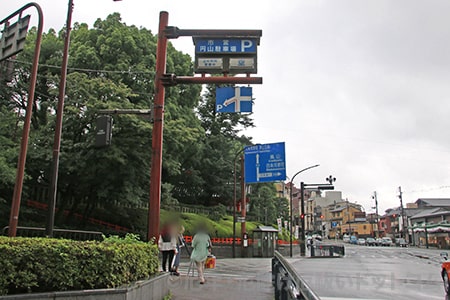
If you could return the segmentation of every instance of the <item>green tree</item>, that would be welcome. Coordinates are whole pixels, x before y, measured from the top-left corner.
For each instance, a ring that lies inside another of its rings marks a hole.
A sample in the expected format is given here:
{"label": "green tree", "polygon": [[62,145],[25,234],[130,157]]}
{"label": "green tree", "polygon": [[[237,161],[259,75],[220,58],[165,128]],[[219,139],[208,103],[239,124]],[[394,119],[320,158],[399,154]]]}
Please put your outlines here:
{"label": "green tree", "polygon": [[[93,27],[76,23],[72,30],[61,146],[58,187],[58,206],[63,209],[68,208],[73,211],[83,209],[87,216],[97,207],[109,208],[113,205],[132,207],[141,207],[148,202],[151,153],[151,122],[134,115],[114,116],[112,146],[102,149],[94,149],[95,121],[99,109],[147,109],[151,107],[154,93],[154,73],[156,58],[156,38],[148,29],[125,25],[117,12],[103,19],[98,19]],[[235,155],[243,146],[251,143],[251,139],[241,134],[241,130],[254,125],[249,115],[214,113],[215,86],[209,86],[202,96],[200,85],[180,85],[166,89],[162,189],[162,201],[168,205],[180,202],[207,205],[223,204],[230,205],[232,201],[233,163]],[[33,190],[48,188],[51,176],[52,150],[64,35],[64,30],[57,32],[51,28],[43,37],[28,153],[24,191],[32,198],[38,197]],[[27,43],[24,51],[17,56],[13,82],[0,86],[0,115],[2,122],[0,129],[0,191],[7,199],[12,192],[19,137],[26,104],[34,43]],[[167,72],[179,75],[193,75],[193,63],[190,57],[177,50],[169,43],[168,47]],[[28,40],[34,41],[36,32],[35,27],[29,31]]]}
{"label": "green tree", "polygon": [[216,86],[208,86],[207,90],[202,96],[197,109],[197,114],[203,129],[203,134],[200,140],[190,145],[189,150],[189,154],[185,156],[182,162],[182,168],[184,172],[173,178],[177,198],[182,202],[194,204],[209,205],[216,205],[220,203],[226,205],[232,205],[233,193],[233,168],[234,158],[237,152],[247,145],[251,144],[251,138],[244,135],[239,135],[243,129],[253,126],[253,122],[249,115],[239,114],[220,114],[215,112],[215,90]]}
{"label": "green tree", "polygon": [[284,219],[289,219],[289,212],[288,199],[278,196],[274,184],[270,183],[261,183],[252,185],[251,192],[249,195],[250,201],[250,209],[248,214],[251,219],[262,223],[266,223],[266,225],[276,224],[276,219],[280,217]]}

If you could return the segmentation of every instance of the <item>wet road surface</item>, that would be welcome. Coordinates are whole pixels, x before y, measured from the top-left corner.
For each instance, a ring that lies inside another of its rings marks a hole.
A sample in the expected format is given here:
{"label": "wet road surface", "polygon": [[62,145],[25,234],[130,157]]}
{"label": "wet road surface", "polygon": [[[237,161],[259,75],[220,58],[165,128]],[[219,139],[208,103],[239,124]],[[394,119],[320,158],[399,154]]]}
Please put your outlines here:
{"label": "wet road surface", "polygon": [[438,254],[442,251],[414,248],[382,247],[371,247],[351,245],[346,244],[346,256],[342,258],[293,258],[289,260],[298,272],[323,300],[360,299],[378,299],[383,300],[388,299],[409,300],[413,299],[422,300],[449,300],[445,294],[440,273],[441,258]]}

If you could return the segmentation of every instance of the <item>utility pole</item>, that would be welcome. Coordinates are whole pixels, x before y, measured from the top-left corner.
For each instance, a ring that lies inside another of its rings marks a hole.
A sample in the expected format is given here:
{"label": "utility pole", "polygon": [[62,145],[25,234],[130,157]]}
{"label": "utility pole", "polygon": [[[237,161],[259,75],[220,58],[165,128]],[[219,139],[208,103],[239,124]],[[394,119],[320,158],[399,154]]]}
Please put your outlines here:
{"label": "utility pole", "polygon": [[374,207],[376,211],[375,214],[376,212],[376,221],[377,227],[376,227],[377,229],[376,234],[376,238],[379,238],[379,223],[378,206],[377,193],[375,190],[374,193],[372,197],[375,201],[375,207]]}
{"label": "utility pole", "polygon": [[401,215],[402,219],[401,225],[402,227],[401,234],[402,238],[404,238],[406,239],[407,234],[405,232],[405,217],[403,204],[402,193],[401,187],[400,185],[398,189],[399,191],[399,196],[398,196],[400,200]]}
{"label": "utility pole", "polygon": [[56,116],[56,122],[54,139],[52,173],[49,195],[48,215],[47,219],[46,234],[49,237],[53,237],[54,224],[57,195],[57,191],[60,149],[62,129],[65,94],[69,51],[73,5],[73,0],[69,0],[68,5],[68,9],[66,21],[66,27],[62,62],[61,69],[61,75],[59,85],[59,92]]}
{"label": "utility pole", "polygon": [[350,207],[348,199],[346,199],[347,205],[347,220],[348,228],[349,236],[351,236],[351,232],[350,217]]}

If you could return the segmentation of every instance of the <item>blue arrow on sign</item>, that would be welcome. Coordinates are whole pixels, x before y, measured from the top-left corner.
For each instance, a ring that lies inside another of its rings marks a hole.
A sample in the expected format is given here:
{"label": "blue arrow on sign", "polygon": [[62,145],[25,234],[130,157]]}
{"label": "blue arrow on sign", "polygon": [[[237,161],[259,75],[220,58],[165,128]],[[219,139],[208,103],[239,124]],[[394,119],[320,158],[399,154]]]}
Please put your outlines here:
{"label": "blue arrow on sign", "polygon": [[223,87],[221,88],[216,88],[216,112],[221,113],[227,113],[252,112],[252,87]]}
{"label": "blue arrow on sign", "polygon": [[280,143],[264,144],[245,147],[244,158],[245,166],[244,170],[245,176],[245,183],[273,182],[287,179],[286,178],[285,147],[285,142]]}

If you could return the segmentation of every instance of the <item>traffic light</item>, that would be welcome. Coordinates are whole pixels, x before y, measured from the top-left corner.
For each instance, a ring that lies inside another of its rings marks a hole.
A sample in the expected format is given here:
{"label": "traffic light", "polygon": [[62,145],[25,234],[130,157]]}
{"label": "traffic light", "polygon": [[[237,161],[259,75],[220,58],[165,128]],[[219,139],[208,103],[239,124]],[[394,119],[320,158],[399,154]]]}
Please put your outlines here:
{"label": "traffic light", "polygon": [[301,219],[304,219],[304,214],[301,214]]}
{"label": "traffic light", "polygon": [[320,217],[323,221],[324,217],[322,214]]}
{"label": "traffic light", "polygon": [[396,218],[396,214],[393,214],[393,218]]}
{"label": "traffic light", "polygon": [[96,130],[95,146],[98,147],[105,147],[110,145],[111,144],[112,136],[112,128],[113,120],[111,116],[98,116],[96,122]]}

